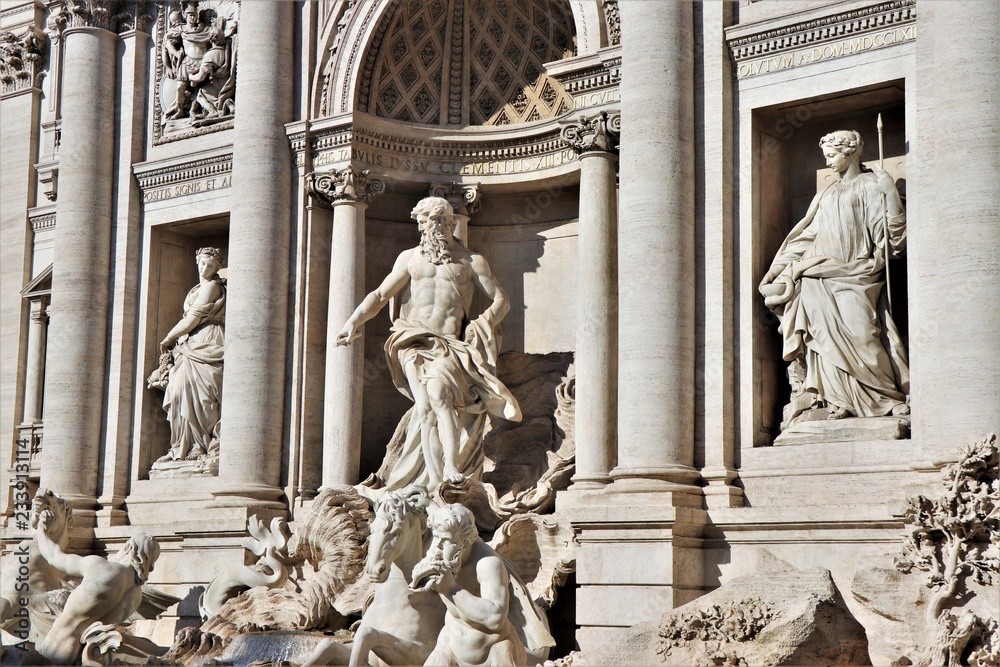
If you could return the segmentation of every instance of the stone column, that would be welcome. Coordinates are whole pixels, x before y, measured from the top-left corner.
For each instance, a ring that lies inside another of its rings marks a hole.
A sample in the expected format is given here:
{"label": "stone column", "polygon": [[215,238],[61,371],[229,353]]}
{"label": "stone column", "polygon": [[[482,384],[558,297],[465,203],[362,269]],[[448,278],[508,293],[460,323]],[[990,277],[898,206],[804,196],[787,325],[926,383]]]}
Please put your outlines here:
{"label": "stone column", "polygon": [[45,369],[48,316],[46,311],[47,299],[37,299],[30,302],[30,319],[28,343],[24,403],[22,425],[38,424],[42,422],[43,385]]}
{"label": "stone column", "polygon": [[616,488],[670,488],[671,484],[687,485],[698,476],[693,467],[695,371],[695,265],[693,37],[693,3],[680,1],[654,2],[631,0],[620,3],[622,58],[621,96],[627,102],[622,111],[620,207],[624,214],[618,242],[620,274],[630,277],[619,288],[619,328],[618,465],[612,473]]}
{"label": "stone column", "polygon": [[292,214],[292,159],[284,127],[293,117],[294,77],[290,75],[294,49],[294,2],[246,2],[241,8],[234,131],[232,206],[230,224],[225,368],[222,401],[222,426],[220,448],[220,487],[212,493],[224,504],[279,507],[282,448],[284,437],[290,238]]}
{"label": "stone column", "polygon": [[913,438],[919,445],[924,463],[933,465],[958,456],[959,448],[998,430],[1000,421],[997,409],[1000,386],[1000,235],[996,211],[1000,187],[1000,70],[970,52],[969,44],[994,40],[1000,17],[1000,3],[985,0],[961,3],[923,3],[917,16],[916,129],[908,205],[908,246],[907,250]]}
{"label": "stone column", "polygon": [[454,237],[458,239],[464,247],[469,248],[469,224],[471,217],[479,210],[481,203],[481,197],[478,183],[470,184],[464,184],[453,182],[433,182],[429,188],[429,196],[446,198],[453,207],[455,223]]}
{"label": "stone column", "polygon": [[617,459],[618,335],[618,312],[617,235],[618,217],[616,184],[617,140],[620,129],[620,115],[603,113],[563,126],[562,137],[578,154],[581,162],[578,251],[578,298],[575,359],[576,373],[576,470],[572,483],[576,489],[602,487],[611,481],[610,473]]}
{"label": "stone column", "polygon": [[62,81],[62,117],[56,233],[54,247],[52,298],[55,326],[49,337],[45,386],[46,412],[53,417],[46,426],[41,466],[41,484],[57,492],[83,511],[96,507],[105,387],[109,279],[113,204],[116,88],[116,35],[111,29],[111,13],[104,2],[83,0],[64,10],[63,54],[66,71]]}
{"label": "stone column", "polygon": [[313,195],[331,204],[334,210],[331,252],[331,266],[327,329],[322,486],[357,484],[360,470],[364,348],[364,333],[348,346],[337,346],[335,340],[337,334],[365,295],[365,211],[369,203],[384,190],[384,181],[367,172],[349,166],[337,171],[307,174],[307,187]]}

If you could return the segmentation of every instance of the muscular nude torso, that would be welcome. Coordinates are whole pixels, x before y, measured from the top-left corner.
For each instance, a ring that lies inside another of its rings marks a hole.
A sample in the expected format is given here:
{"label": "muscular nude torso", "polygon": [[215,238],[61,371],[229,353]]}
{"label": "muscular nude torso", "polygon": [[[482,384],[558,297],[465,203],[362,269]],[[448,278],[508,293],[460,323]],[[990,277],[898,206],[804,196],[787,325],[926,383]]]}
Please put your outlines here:
{"label": "muscular nude torso", "polygon": [[463,323],[469,312],[475,291],[474,272],[470,265],[471,253],[464,249],[456,249],[452,261],[437,265],[428,261],[416,247],[411,253],[406,267],[410,277],[408,288],[401,296],[402,300],[400,315],[409,322],[419,322],[435,333],[454,338],[461,337]]}

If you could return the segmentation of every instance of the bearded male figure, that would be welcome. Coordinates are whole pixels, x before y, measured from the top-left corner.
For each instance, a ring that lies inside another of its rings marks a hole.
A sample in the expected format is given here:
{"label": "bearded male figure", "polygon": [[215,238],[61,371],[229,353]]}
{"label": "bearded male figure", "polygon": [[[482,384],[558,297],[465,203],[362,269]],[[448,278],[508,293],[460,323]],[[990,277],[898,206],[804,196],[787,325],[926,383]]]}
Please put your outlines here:
{"label": "bearded male figure", "polygon": [[[464,477],[480,478],[483,470],[482,437],[487,414],[518,422],[521,413],[515,398],[496,376],[496,361],[499,351],[499,324],[510,309],[506,294],[497,283],[485,258],[464,248],[453,236],[455,222],[452,206],[442,197],[429,197],[419,201],[411,214],[421,229],[421,244],[398,255],[392,270],[379,287],[367,295],[335,338],[338,345],[348,345],[360,335],[360,328],[392,300],[399,300],[399,310],[389,306],[393,325],[384,349],[392,377],[398,390],[415,402],[415,411],[408,428],[402,452],[385,486],[389,491],[413,484],[422,484],[432,489],[443,481],[459,482]],[[478,288],[492,302],[474,321],[469,321],[472,299]]]}

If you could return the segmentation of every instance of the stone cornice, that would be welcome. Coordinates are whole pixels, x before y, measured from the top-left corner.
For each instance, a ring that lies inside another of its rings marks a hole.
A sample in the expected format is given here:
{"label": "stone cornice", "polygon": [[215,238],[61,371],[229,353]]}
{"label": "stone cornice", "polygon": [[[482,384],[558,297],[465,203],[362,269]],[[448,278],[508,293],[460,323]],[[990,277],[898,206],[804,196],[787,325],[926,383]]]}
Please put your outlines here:
{"label": "stone cornice", "polygon": [[315,171],[305,175],[306,190],[313,196],[332,205],[344,203],[369,203],[384,192],[386,182],[368,170],[360,170],[352,166],[348,166],[343,168],[329,171]]}
{"label": "stone cornice", "polygon": [[32,228],[33,233],[37,233],[55,228],[56,222],[56,211],[49,211],[29,216],[29,222]]}
{"label": "stone cornice", "polygon": [[471,177],[488,185],[492,179],[479,177],[517,176],[521,179],[554,177],[576,170],[574,154],[560,138],[561,125],[557,119],[534,124],[454,129],[398,123],[357,112],[339,117],[308,122],[308,129],[301,123],[288,124],[285,129],[299,167],[307,171],[351,164],[360,168],[370,168],[385,174],[387,179],[427,183],[452,180],[456,177]]}
{"label": "stone cornice", "polygon": [[[739,78],[777,71],[800,65],[909,41],[915,38],[916,0],[892,0],[768,29],[776,21],[768,21],[760,25],[737,25],[727,30],[727,42]],[[818,48],[816,55],[811,52]]]}
{"label": "stone cornice", "polygon": [[610,114],[603,111],[596,115],[588,117],[580,117],[563,125],[561,133],[562,140],[572,148],[579,156],[589,152],[601,152],[617,154],[618,150],[618,142],[621,126],[621,116],[617,113]]}
{"label": "stone cornice", "polygon": [[136,165],[135,172],[137,181],[141,189],[145,190],[167,186],[182,182],[231,173],[232,169],[232,154],[228,153],[145,170],[142,165]]}

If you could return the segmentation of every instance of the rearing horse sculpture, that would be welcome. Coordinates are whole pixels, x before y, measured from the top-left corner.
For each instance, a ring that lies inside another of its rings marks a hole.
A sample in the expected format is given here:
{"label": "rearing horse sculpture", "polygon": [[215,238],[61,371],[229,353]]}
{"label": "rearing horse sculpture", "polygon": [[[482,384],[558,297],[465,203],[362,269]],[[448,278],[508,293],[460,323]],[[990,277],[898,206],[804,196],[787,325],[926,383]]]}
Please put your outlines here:
{"label": "rearing horse sculpture", "polygon": [[413,567],[426,553],[428,493],[423,486],[413,485],[398,491],[388,492],[380,499],[370,530],[366,568],[368,576],[375,584],[374,600],[365,612],[350,647],[328,639],[314,651],[305,665],[348,664],[352,666],[369,665],[422,665],[433,649],[444,621],[445,607],[437,593],[412,591],[409,587]]}

